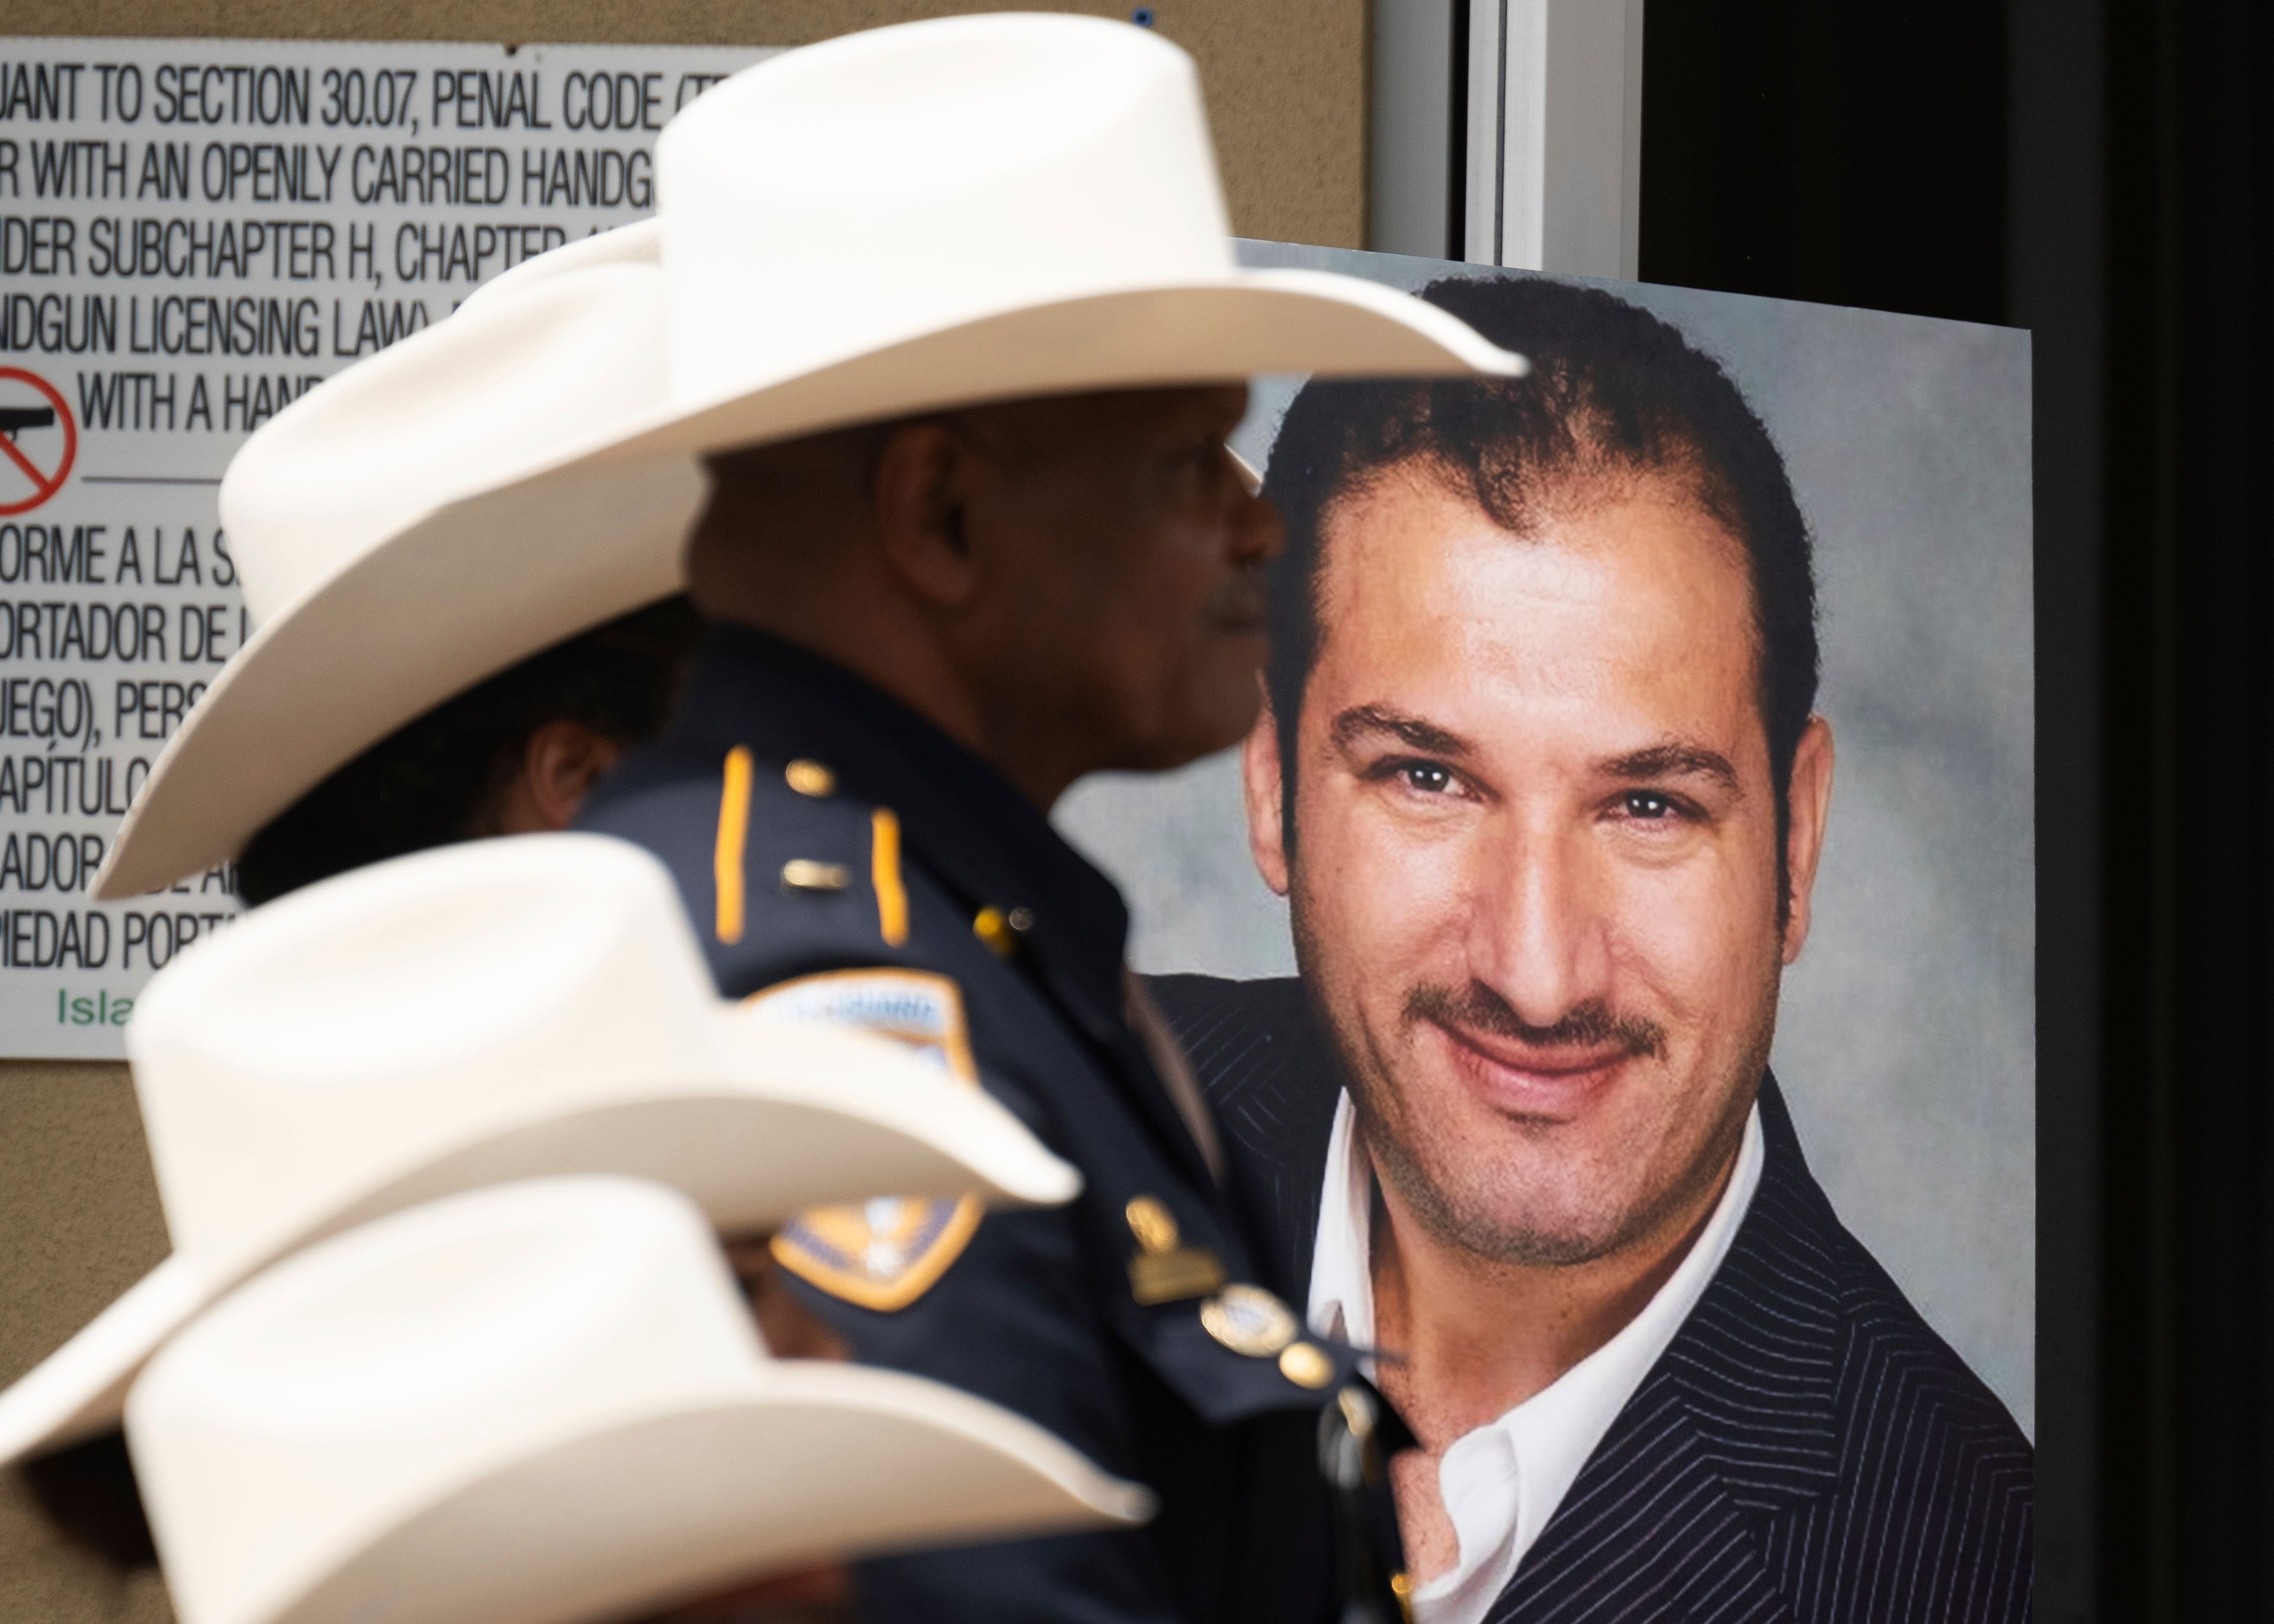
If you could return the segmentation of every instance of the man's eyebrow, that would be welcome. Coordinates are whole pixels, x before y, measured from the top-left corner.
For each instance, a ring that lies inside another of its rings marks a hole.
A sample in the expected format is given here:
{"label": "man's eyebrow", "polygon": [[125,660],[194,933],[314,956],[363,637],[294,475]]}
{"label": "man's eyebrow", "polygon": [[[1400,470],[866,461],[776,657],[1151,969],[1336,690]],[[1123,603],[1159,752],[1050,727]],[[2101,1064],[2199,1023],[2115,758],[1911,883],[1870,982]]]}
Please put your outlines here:
{"label": "man's eyebrow", "polygon": [[1717,779],[1729,791],[1740,789],[1737,773],[1727,757],[1709,748],[1670,741],[1608,759],[1600,764],[1601,770],[1613,778],[1635,781],[1699,775]]}
{"label": "man's eyebrow", "polygon": [[1414,748],[1442,756],[1462,756],[1471,753],[1472,746],[1464,737],[1421,718],[1381,706],[1369,704],[1352,707],[1336,715],[1329,732],[1337,746],[1346,748],[1367,734],[1387,733]]}

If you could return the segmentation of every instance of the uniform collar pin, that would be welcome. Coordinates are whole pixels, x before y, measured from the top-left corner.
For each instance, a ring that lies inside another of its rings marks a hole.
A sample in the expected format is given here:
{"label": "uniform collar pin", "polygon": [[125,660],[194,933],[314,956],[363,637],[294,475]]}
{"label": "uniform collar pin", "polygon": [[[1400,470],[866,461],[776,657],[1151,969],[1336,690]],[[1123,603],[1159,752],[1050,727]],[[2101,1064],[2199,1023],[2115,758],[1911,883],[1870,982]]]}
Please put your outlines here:
{"label": "uniform collar pin", "polygon": [[784,771],[784,778],[788,787],[799,794],[813,798],[825,798],[833,793],[836,782],[833,771],[823,763],[808,758],[798,758],[787,763]]}
{"label": "uniform collar pin", "polygon": [[1278,1362],[1281,1374],[1296,1386],[1314,1390],[1325,1387],[1335,1375],[1335,1365],[1329,1356],[1315,1344],[1308,1342],[1296,1342],[1281,1352]]}
{"label": "uniform collar pin", "polygon": [[1223,1285],[1226,1273],[1220,1259],[1211,1252],[1182,1244],[1179,1226],[1165,1204],[1152,1195],[1140,1195],[1127,1203],[1124,1214],[1140,1250],[1127,1266],[1133,1297],[1140,1304],[1152,1305],[1209,1295]]}
{"label": "uniform collar pin", "polygon": [[1152,1254],[1167,1253],[1176,1248],[1181,1233],[1173,1215],[1158,1199],[1148,1195],[1140,1195],[1127,1203],[1124,1216],[1143,1252]]}
{"label": "uniform collar pin", "polygon": [[795,858],[784,865],[779,877],[785,890],[832,891],[845,890],[850,884],[850,871],[847,865]]}
{"label": "uniform collar pin", "polygon": [[990,905],[981,908],[974,918],[972,929],[982,942],[999,958],[1009,959],[1017,951],[1021,938],[1033,929],[1035,920],[1031,910],[1024,906],[1015,906],[1005,911]]}

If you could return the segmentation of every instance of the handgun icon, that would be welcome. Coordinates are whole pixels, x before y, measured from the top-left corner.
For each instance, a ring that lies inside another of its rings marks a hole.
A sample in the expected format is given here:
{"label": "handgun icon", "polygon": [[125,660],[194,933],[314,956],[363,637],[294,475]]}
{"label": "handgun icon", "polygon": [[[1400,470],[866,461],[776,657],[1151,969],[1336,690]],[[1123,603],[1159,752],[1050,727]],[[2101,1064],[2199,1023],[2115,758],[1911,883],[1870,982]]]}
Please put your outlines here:
{"label": "handgun icon", "polygon": [[20,432],[27,429],[53,427],[56,422],[56,412],[52,407],[0,408],[0,433],[13,443]]}

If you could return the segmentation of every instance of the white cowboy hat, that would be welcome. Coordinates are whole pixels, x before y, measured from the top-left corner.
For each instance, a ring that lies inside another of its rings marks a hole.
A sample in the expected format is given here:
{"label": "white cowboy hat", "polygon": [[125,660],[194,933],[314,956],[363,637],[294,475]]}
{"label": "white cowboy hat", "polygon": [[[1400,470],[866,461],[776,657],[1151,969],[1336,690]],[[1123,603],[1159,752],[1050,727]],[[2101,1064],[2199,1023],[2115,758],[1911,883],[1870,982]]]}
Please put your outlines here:
{"label": "white cowboy hat", "polygon": [[330,771],[446,696],[559,639],[672,590],[705,490],[696,459],[712,451],[996,398],[1245,379],[1256,373],[1517,373],[1525,365],[1440,308],[1354,276],[1236,266],[1191,59],[1151,32],[1094,18],[1014,15],[949,19],[877,29],[783,54],[715,86],[670,124],[658,142],[659,224],[558,249],[502,277],[450,318],[314,389],[254,433],[228,470],[221,508],[257,631],[161,755],[95,883],[99,898],[133,895],[219,861]]}
{"label": "white cowboy hat", "polygon": [[759,1230],[809,1207],[886,1194],[1056,1205],[1077,1192],[1081,1178],[1002,1107],[885,1039],[824,1025],[756,1026],[716,994],[668,873],[644,851],[605,837],[562,833],[471,842],[377,864],[282,898],[187,951],[147,985],[125,1034],[173,1254],[0,1398],[0,1464],[113,1423],[128,1379],[167,1337],[254,1269],[329,1232],[440,1194],[535,1174],[592,1171],[654,1177],[688,1192],[724,1230]]}
{"label": "white cowboy hat", "polygon": [[551,481],[453,500],[568,444],[589,441],[662,398],[664,337],[654,268],[602,260],[465,310],[339,374],[258,430],[226,470],[219,506],[253,630],[170,739],[132,804],[93,886],[98,898],[139,894],[236,856],[252,835],[332,772],[433,706],[551,644],[676,590],[684,535],[704,500],[701,471],[687,458],[570,470]]}
{"label": "white cowboy hat", "polygon": [[887,1549],[1142,1521],[1152,1500],[1027,1419],[944,1384],[856,1365],[769,1358],[701,1214],[676,1192],[650,1183],[586,1177],[518,1183],[427,1204],[329,1240],[261,1274],[225,1299],[154,1358],[127,1400],[125,1433],[162,1563],[182,1624],[577,1624],[701,1596],[773,1571]]}

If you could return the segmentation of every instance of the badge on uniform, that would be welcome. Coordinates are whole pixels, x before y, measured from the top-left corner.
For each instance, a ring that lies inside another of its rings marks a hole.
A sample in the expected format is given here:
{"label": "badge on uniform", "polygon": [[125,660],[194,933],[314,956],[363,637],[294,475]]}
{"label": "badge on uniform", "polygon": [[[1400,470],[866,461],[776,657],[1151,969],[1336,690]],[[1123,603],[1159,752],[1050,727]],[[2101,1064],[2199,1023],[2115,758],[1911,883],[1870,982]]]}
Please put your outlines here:
{"label": "badge on uniform", "polygon": [[[797,1215],[772,1241],[772,1256],[783,1267],[831,1295],[865,1308],[890,1312],[918,1300],[956,1260],[978,1227],[983,1211],[977,1197],[934,1200],[884,1197],[857,1204],[813,1209]],[[973,1088],[980,1085],[968,1042],[960,991],[951,978],[928,973],[880,969],[827,973],[802,977],[764,989],[745,1002],[756,1018],[852,1025],[904,1043]]]}
{"label": "badge on uniform", "polygon": [[1127,1203],[1125,1214],[1139,1249],[1127,1266],[1133,1300],[1148,1306],[1209,1294],[1223,1284],[1226,1274],[1221,1261],[1211,1252],[1183,1244],[1178,1227],[1164,1203],[1151,1195],[1140,1195]]}

